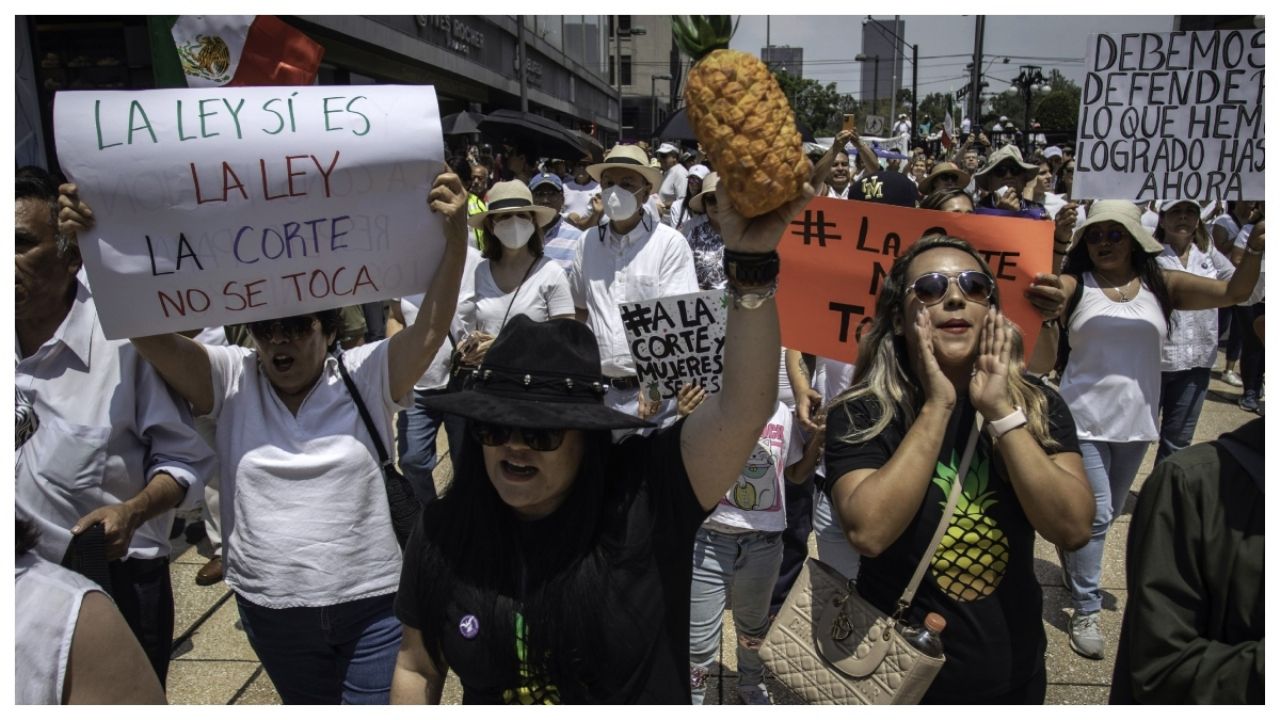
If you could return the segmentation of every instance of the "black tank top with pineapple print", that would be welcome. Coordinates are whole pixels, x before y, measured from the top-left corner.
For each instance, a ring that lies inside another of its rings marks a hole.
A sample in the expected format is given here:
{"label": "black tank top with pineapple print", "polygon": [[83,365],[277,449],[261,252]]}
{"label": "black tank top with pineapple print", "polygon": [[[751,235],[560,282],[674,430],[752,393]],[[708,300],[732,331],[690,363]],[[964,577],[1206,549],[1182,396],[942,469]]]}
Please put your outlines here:
{"label": "black tank top with pineapple print", "polygon": [[[952,519],[928,567],[908,615],[908,623],[919,624],[928,612],[939,612],[948,622],[942,638],[947,661],[926,697],[927,701],[962,703],[997,698],[1028,683],[1044,666],[1045,636],[1042,623],[1042,594],[1034,572],[1034,531],[1020,505],[1002,460],[994,452],[989,435],[982,433]],[[862,559],[856,586],[865,599],[886,613],[892,612],[937,527],[974,419],[974,408],[962,397],[952,414],[925,500],[902,535],[878,557]],[[840,440],[855,429],[874,424],[879,405],[863,397],[829,411],[826,443],[827,492],[840,477],[853,470],[883,467],[906,436],[907,424],[896,416],[879,436],[857,445]],[[1048,453],[1079,452],[1074,423],[1067,405],[1055,391],[1028,377],[1045,392],[1051,435],[1059,445]]]}

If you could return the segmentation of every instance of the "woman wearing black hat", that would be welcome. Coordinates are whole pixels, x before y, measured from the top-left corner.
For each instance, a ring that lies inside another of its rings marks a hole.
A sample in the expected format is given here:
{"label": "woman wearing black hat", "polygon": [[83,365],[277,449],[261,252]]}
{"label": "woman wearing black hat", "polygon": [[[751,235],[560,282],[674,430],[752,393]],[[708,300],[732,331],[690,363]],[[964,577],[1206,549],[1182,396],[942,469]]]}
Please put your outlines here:
{"label": "woman wearing black hat", "polygon": [[490,348],[470,390],[433,398],[434,409],[467,417],[469,430],[452,486],[426,509],[408,546],[396,608],[405,628],[392,689],[393,703],[439,703],[446,671],[452,668],[462,683],[465,703],[690,703],[689,624],[692,550],[697,529],[737,477],[776,402],[779,329],[773,298],[778,264],[774,250],[789,220],[807,201],[806,196],[749,223],[731,210],[727,192],[717,191],[732,303],[727,319],[722,392],[707,399],[697,413],[655,433],[611,444],[610,430],[647,424],[605,406],[598,345],[586,326],[567,319],[536,323],[519,316],[510,321]]}

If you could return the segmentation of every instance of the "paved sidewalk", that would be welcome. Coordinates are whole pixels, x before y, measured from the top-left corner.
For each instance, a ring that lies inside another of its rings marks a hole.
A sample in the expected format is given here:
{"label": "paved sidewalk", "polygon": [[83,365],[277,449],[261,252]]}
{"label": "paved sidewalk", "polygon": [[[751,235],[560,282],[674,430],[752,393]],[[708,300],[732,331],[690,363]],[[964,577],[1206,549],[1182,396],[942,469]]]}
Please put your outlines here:
{"label": "paved sidewalk", "polygon": [[[175,545],[172,569],[176,609],[175,648],[169,674],[168,699],[173,704],[279,704],[280,700],[237,623],[236,605],[224,583],[202,588],[195,585],[194,576],[207,559],[208,545],[188,546],[179,538]],[[1052,545],[1038,538],[1036,548],[1036,572],[1044,592],[1044,620],[1048,637],[1047,663],[1049,704],[1093,704],[1106,703],[1122,610],[1126,599],[1124,584],[1124,545],[1133,503],[1131,498],[1122,517],[1116,520],[1106,545],[1102,583],[1104,594],[1103,629],[1107,639],[1107,660],[1091,661],[1078,656],[1068,648],[1066,632],[1069,602]],[[1223,384],[1215,370],[1196,434],[1196,442],[1212,439],[1256,417],[1236,407],[1239,390]],[[726,703],[737,703],[732,615],[727,612],[721,659],[723,664],[706,691],[708,703],[718,703],[722,684]],[[444,703],[461,703],[461,688],[451,673],[444,695]],[[1153,445],[1134,485],[1136,493],[1152,467],[1155,449]],[[443,482],[451,475],[447,455],[437,479]]]}

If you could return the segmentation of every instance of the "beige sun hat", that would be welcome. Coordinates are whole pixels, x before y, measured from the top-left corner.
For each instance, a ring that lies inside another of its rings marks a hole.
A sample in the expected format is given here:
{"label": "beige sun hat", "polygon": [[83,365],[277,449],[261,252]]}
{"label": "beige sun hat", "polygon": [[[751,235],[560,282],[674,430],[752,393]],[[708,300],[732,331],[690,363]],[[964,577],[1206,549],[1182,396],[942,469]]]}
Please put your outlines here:
{"label": "beige sun hat", "polygon": [[710,172],[703,180],[703,190],[689,201],[689,205],[690,209],[701,214],[705,212],[705,205],[704,198],[715,193],[716,188],[718,181],[718,174],[714,172]]}
{"label": "beige sun hat", "polygon": [[933,185],[939,176],[949,173],[955,173],[959,179],[959,187],[963,188],[967,186],[971,178],[969,174],[953,163],[947,162],[940,162],[935,165],[933,169],[920,184],[920,191],[922,195],[927,195],[933,191]]}
{"label": "beige sun hat", "polygon": [[989,191],[995,190],[997,186],[993,186],[994,178],[990,176],[990,172],[1003,163],[1011,160],[1021,167],[1023,171],[1018,180],[1019,189],[1036,176],[1039,171],[1038,165],[1031,164],[1023,161],[1021,153],[1015,145],[1008,144],[995,151],[989,158],[986,164],[973,175],[977,189]]}
{"label": "beige sun hat", "polygon": [[527,185],[518,180],[495,183],[488,193],[487,211],[468,216],[468,223],[472,228],[481,227],[487,217],[523,213],[530,213],[534,215],[537,226],[542,227],[549,223],[557,214],[554,209],[534,204],[532,195]]}
{"label": "beige sun hat", "polygon": [[654,191],[662,184],[662,171],[650,165],[649,158],[642,148],[636,145],[624,144],[619,144],[610,149],[601,163],[589,165],[586,170],[590,176],[597,181],[602,181],[601,176],[604,170],[613,167],[619,167],[639,173]]}
{"label": "beige sun hat", "polygon": [[1085,222],[1075,232],[1067,251],[1068,255],[1075,249],[1090,226],[1109,221],[1119,224],[1134,238],[1145,252],[1152,254],[1160,254],[1163,250],[1162,246],[1141,223],[1142,212],[1135,203],[1125,200],[1098,200],[1090,206]]}

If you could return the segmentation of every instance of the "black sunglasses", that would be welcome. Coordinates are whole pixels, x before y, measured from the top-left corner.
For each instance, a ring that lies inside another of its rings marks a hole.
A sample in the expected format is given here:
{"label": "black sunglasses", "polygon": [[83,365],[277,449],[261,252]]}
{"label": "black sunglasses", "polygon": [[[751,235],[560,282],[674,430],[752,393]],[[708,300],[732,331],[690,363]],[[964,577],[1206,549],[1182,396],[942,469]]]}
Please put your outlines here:
{"label": "black sunglasses", "polygon": [[937,181],[946,182],[958,183],[960,178],[958,174],[954,173],[944,173],[936,177]]}
{"label": "black sunglasses", "polygon": [[567,431],[563,429],[542,429],[520,428],[504,425],[474,421],[471,425],[472,432],[475,438],[484,445],[494,447],[506,444],[515,433],[519,433],[525,443],[530,449],[540,452],[549,452],[558,449],[561,445]]}
{"label": "black sunglasses", "polygon": [[951,281],[955,281],[966,300],[987,304],[994,292],[995,285],[993,278],[981,271],[972,270],[959,272],[953,276],[939,272],[927,273],[918,277],[908,287],[924,305],[932,305],[941,301],[947,294]]}
{"label": "black sunglasses", "polygon": [[259,340],[270,341],[276,337],[277,333],[288,341],[294,341],[307,336],[314,330],[317,320],[314,316],[297,316],[287,318],[254,322],[249,325],[250,333]]}
{"label": "black sunglasses", "polygon": [[1095,245],[1099,244],[1105,240],[1109,244],[1114,244],[1123,242],[1128,234],[1125,230],[1114,228],[1103,232],[1105,231],[1099,229],[1087,231],[1083,237],[1086,243],[1090,245]]}
{"label": "black sunglasses", "polygon": [[994,177],[1008,177],[1015,176],[1021,173],[1021,168],[1011,164],[1001,164],[992,169],[989,173]]}

